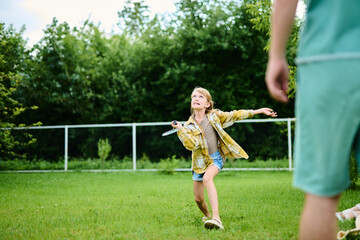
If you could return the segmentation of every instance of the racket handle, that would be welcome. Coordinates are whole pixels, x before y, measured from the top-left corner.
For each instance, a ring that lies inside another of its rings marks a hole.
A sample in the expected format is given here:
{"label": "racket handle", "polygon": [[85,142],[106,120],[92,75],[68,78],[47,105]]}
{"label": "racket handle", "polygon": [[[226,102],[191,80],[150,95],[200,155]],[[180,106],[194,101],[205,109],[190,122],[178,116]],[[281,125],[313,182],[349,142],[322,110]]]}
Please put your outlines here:
{"label": "racket handle", "polygon": [[172,122],[175,126],[177,123],[177,121],[175,120]]}

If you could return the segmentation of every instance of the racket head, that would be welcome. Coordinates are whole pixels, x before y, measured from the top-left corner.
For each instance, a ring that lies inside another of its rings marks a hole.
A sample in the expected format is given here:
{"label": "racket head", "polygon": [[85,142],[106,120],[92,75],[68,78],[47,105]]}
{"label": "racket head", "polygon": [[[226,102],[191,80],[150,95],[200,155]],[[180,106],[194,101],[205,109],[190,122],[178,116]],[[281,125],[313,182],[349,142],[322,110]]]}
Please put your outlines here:
{"label": "racket head", "polygon": [[178,131],[178,129],[174,128],[174,129],[167,131],[162,134],[162,136],[167,136],[174,133]]}

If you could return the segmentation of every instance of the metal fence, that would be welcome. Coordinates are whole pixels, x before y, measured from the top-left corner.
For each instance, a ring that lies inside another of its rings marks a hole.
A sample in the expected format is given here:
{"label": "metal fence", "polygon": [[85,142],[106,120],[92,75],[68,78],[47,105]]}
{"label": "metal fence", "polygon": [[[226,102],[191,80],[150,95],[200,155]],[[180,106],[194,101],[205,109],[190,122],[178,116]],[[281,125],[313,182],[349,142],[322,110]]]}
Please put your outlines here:
{"label": "metal fence", "polygon": [[[170,126],[169,122],[150,122],[148,123],[128,123],[106,124],[97,124],[75,125],[69,125],[47,126],[25,127],[15,129],[21,130],[24,129],[64,129],[64,171],[68,171],[68,143],[69,145],[68,136],[68,130],[71,128],[100,128],[123,127],[132,127],[132,151],[133,171],[137,171],[136,160],[137,153],[136,136],[136,128],[139,126],[143,127],[148,126]],[[295,122],[295,118],[279,118],[277,119],[248,119],[235,122],[238,123],[255,123],[278,122],[287,122],[288,148],[288,168],[283,169],[281,168],[224,168],[224,170],[286,170],[293,171],[292,156],[292,145],[291,126],[291,122]],[[154,171],[154,169],[142,169],[139,171]],[[191,169],[174,169],[180,171],[188,171]],[[184,121],[179,121],[184,124]],[[126,171],[130,171],[132,170],[123,170]]]}

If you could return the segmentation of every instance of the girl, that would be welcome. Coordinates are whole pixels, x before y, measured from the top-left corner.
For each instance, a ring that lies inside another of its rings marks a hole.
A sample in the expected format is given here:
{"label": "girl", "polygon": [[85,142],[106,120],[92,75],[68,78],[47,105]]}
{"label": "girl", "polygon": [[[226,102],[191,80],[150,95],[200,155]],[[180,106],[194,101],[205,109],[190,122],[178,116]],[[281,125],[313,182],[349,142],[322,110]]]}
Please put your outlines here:
{"label": "girl", "polygon": [[[269,108],[263,108],[256,110],[241,110],[229,112],[223,112],[212,108],[214,104],[210,93],[205,89],[200,87],[196,87],[191,94],[191,115],[189,119],[183,126],[178,122],[170,124],[179,131],[176,133],[186,149],[192,151],[192,169],[194,194],[197,205],[204,215],[203,220],[205,228],[212,229],[224,229],[220,219],[219,212],[217,192],[213,180],[224,166],[226,156],[233,158],[248,158],[246,152],[222,129],[230,126],[236,121],[251,117],[256,114],[264,114],[275,118],[278,114]],[[207,190],[209,200],[212,211],[212,216],[210,213],[204,197],[204,186]]]}

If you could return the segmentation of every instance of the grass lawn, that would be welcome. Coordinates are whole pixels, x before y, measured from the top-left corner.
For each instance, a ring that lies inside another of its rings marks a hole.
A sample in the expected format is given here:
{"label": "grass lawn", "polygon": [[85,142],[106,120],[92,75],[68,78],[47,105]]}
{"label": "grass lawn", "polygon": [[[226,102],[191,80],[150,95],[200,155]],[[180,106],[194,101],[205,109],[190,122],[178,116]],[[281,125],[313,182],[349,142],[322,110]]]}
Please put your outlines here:
{"label": "grass lawn", "polygon": [[[201,221],[202,216],[193,199],[191,172],[181,172],[174,175],[167,175],[156,172],[139,172],[85,173],[76,172],[66,173],[0,173],[0,239],[297,239],[299,220],[303,203],[303,193],[292,187],[292,172],[227,172],[223,171],[215,180],[219,197],[220,212],[225,229],[224,231],[206,230]],[[358,191],[349,190],[344,193],[340,203],[339,209],[351,207],[359,202]],[[344,230],[353,228],[353,221],[339,225]]]}

